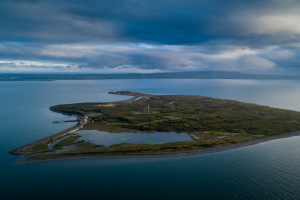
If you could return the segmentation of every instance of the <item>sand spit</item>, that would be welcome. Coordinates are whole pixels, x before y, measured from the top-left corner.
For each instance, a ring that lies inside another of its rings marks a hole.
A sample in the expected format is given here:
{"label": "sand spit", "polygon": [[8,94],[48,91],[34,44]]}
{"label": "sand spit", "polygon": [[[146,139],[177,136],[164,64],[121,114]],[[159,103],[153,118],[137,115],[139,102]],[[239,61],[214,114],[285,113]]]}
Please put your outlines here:
{"label": "sand spit", "polygon": [[231,144],[232,145],[221,146],[209,148],[195,150],[170,153],[155,154],[139,155],[103,155],[89,156],[91,155],[85,156],[75,156],[63,157],[44,159],[30,159],[31,156],[28,156],[14,164],[16,165],[32,163],[40,162],[59,161],[67,160],[80,159],[86,159],[107,158],[145,158],[170,157],[185,156],[202,154],[220,152],[244,147],[257,144],[268,141],[291,137],[298,136],[300,135],[300,131],[296,131],[298,132],[289,133],[273,136],[257,139],[241,143]]}
{"label": "sand spit", "polygon": [[[82,122],[80,123],[79,123],[74,126],[60,132],[53,135],[51,135],[47,137],[31,143],[13,150],[9,152],[10,154],[15,155],[22,155],[35,154],[38,152],[26,152],[25,150],[30,147],[31,147],[40,143],[47,142],[50,138],[55,139],[62,136],[75,131],[81,128],[82,128],[83,124]],[[82,116],[77,116],[77,119],[81,121],[82,120]]]}

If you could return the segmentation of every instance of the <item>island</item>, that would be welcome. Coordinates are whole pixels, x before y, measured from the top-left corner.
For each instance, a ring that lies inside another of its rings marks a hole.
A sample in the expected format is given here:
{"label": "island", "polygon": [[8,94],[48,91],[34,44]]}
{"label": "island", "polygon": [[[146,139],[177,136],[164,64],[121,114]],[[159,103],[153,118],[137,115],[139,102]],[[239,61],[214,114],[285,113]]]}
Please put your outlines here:
{"label": "island", "polygon": [[[216,152],[255,144],[269,140],[299,135],[300,125],[300,113],[295,111],[274,108],[254,104],[195,95],[157,95],[126,91],[115,91],[108,94],[115,95],[128,95],[130,99],[117,102],[95,102],[57,105],[50,108],[51,111],[69,115],[76,115],[78,123],[73,127],[56,134],[11,151],[12,155],[27,155],[20,163],[36,162],[44,160],[58,160],[79,158],[124,157],[157,157],[188,155]],[[84,139],[80,132],[89,133],[85,135],[90,137],[91,133],[96,137],[101,136],[105,140],[104,134],[108,137],[113,136],[118,138],[118,142],[105,145],[100,142],[96,144],[91,141]],[[137,138],[142,135],[150,139],[154,134],[158,142],[151,143],[137,140],[131,142],[130,138],[119,138],[122,133],[126,133]]]}

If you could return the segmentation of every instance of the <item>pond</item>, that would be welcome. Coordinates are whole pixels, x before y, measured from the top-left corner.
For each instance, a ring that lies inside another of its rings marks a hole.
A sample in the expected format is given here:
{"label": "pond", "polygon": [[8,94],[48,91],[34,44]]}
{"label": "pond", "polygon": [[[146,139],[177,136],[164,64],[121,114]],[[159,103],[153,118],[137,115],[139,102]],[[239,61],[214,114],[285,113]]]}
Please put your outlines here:
{"label": "pond", "polygon": [[157,144],[175,142],[192,140],[192,139],[189,134],[185,133],[169,132],[152,132],[154,133],[145,132],[131,133],[133,132],[112,133],[95,130],[83,130],[79,131],[74,132],[81,136],[80,140],[85,140],[97,145],[103,145],[107,147],[114,144],[128,143],[137,144]]}

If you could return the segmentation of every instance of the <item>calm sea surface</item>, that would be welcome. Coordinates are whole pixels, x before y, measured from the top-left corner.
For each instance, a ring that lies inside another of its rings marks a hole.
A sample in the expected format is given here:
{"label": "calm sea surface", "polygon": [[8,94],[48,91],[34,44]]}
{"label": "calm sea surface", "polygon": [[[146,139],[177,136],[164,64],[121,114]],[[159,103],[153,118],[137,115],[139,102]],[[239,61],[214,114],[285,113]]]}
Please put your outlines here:
{"label": "calm sea surface", "polygon": [[292,110],[300,111],[300,81],[231,80],[97,80],[94,81],[4,82],[0,82],[0,200],[21,199],[52,199],[162,199],[289,199],[300,199],[300,137],[296,137],[272,141],[238,149],[218,153],[181,157],[161,158],[99,159],[88,159],[37,163],[14,166],[13,164],[23,157],[9,155],[8,151],[65,129],[71,127],[73,123],[52,124],[53,120],[72,119],[76,117],[65,116],[49,111],[49,107],[58,104],[64,104],[82,102],[104,102],[124,100],[129,97],[106,94],[110,91],[125,90],[156,94],[174,94],[197,95],[236,100]]}

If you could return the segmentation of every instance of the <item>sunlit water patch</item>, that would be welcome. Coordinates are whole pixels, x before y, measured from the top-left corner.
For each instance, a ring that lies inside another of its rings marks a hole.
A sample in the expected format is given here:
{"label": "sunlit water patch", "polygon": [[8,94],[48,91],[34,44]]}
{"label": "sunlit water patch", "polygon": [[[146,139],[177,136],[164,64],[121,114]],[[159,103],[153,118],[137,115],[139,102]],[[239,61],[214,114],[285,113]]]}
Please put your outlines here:
{"label": "sunlit water patch", "polygon": [[138,144],[155,144],[175,142],[192,140],[192,138],[187,133],[165,132],[156,132],[152,133],[144,132],[134,133],[130,132],[116,133],[111,133],[102,131],[94,130],[83,130],[75,132],[83,137],[80,138],[80,140],[84,139],[82,140],[88,141],[94,144],[99,145],[109,146],[115,144],[127,143]]}

